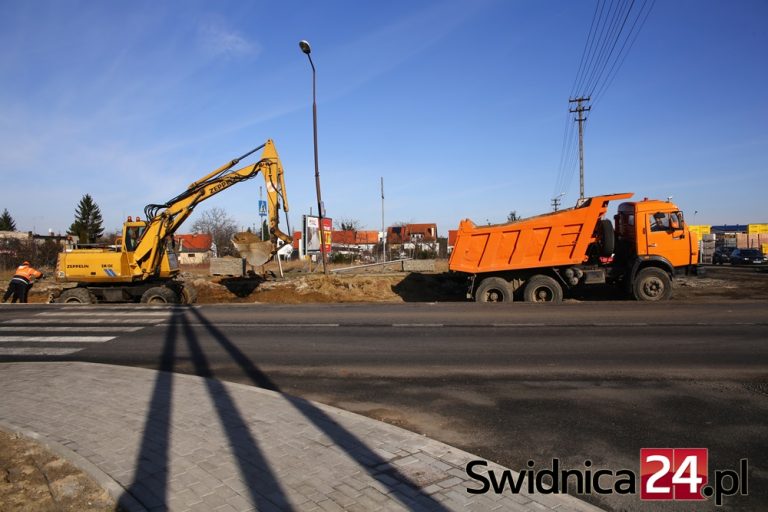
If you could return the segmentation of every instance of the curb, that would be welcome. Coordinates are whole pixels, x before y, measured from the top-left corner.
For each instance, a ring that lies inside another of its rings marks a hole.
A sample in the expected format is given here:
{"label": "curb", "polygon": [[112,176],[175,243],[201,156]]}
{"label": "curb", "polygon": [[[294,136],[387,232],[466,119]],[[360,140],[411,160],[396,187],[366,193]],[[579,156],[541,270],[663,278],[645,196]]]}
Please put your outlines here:
{"label": "curb", "polygon": [[101,487],[106,490],[115,501],[116,507],[119,502],[119,510],[127,512],[147,512],[149,511],[131,495],[115,480],[95,465],[79,454],[61,444],[35,432],[15,425],[0,419],[0,429],[10,434],[17,434],[34,441],[72,464],[92,478]]}

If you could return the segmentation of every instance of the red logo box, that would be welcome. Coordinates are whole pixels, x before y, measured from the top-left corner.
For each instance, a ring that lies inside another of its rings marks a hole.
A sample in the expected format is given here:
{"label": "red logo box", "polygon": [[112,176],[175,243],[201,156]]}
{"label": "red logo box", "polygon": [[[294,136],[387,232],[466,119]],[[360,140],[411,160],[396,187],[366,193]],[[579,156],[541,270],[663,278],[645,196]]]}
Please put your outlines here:
{"label": "red logo box", "polygon": [[640,450],[641,500],[702,500],[706,499],[701,492],[702,487],[708,483],[708,450],[704,448],[644,448]]}

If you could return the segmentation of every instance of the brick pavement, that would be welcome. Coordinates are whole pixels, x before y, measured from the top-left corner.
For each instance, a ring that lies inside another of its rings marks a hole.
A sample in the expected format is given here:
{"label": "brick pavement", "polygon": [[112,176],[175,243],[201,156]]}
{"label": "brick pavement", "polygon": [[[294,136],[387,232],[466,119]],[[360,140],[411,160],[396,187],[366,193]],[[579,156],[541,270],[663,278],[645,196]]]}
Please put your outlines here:
{"label": "brick pavement", "polygon": [[[282,510],[312,511],[427,510],[593,511],[597,509],[571,496],[513,493],[474,495],[465,491],[479,485],[465,473],[466,462],[479,457],[414,433],[346,411],[259,388],[197,377],[135,368],[76,362],[18,363],[0,365],[0,425],[35,436],[95,476],[127,510],[217,511]],[[489,468],[499,472],[505,468],[490,463]]]}

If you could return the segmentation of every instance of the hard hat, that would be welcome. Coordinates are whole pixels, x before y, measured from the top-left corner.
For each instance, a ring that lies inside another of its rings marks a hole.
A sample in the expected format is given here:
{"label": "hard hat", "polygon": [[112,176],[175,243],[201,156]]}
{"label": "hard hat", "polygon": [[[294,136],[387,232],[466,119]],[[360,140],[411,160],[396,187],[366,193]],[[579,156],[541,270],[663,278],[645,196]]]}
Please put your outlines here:
{"label": "hard hat", "polygon": [[24,265],[29,266],[30,264],[30,262],[29,261],[25,261],[21,264]]}

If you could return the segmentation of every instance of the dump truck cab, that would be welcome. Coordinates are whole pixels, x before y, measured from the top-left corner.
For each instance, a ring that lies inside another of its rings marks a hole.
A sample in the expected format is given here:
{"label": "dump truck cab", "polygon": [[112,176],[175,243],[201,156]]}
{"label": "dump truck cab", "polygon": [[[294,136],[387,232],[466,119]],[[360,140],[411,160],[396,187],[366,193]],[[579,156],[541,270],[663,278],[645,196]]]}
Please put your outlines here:
{"label": "dump truck cab", "polygon": [[643,201],[620,203],[615,219],[616,251],[617,262],[637,267],[635,271],[650,264],[655,264],[671,273],[678,272],[691,273],[698,262],[698,241],[685,222],[683,213],[673,202],[644,199]]}

